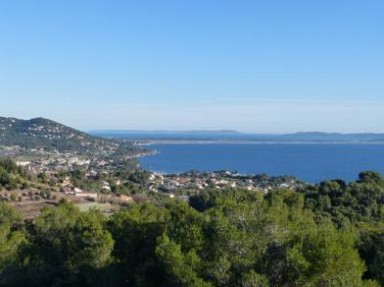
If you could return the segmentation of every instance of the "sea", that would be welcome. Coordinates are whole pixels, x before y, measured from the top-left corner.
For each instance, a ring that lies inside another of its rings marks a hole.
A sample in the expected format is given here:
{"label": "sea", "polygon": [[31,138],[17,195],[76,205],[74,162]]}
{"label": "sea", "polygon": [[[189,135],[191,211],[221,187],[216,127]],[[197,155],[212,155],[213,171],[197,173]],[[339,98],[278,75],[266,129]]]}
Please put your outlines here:
{"label": "sea", "polygon": [[306,182],[315,184],[329,179],[341,179],[348,182],[356,180],[361,171],[372,170],[384,174],[384,144],[287,144],[279,143],[273,144],[253,143],[249,144],[243,143],[198,143],[163,143],[144,146],[148,149],[156,150],[157,154],[142,157],[139,159],[141,167],[159,173],[180,173],[192,170],[209,171],[227,170],[237,172],[241,174],[254,174],[265,173],[272,176],[285,175],[294,176]]}
{"label": "sea", "polygon": [[316,184],[326,180],[339,179],[349,182],[356,180],[360,172],[370,170],[378,172],[384,175],[384,134],[374,134],[370,133],[350,134],[324,133],[319,132],[276,135],[239,133],[235,131],[195,131],[191,132],[143,131],[118,131],[109,130],[90,132],[94,135],[111,138],[133,141],[141,144],[145,144],[144,148],[157,151],[155,155],[150,155],[139,158],[141,167],[150,171],[167,174],[180,173],[192,170],[205,171],[213,171],[226,170],[243,174],[258,174],[263,173],[273,176],[287,175],[294,176],[306,182]]}

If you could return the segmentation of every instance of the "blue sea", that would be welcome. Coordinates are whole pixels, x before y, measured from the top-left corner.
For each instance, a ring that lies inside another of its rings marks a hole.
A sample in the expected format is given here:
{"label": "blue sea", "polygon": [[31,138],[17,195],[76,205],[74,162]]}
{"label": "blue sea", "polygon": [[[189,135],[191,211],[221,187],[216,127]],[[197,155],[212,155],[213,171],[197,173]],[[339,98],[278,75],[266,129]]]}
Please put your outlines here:
{"label": "blue sea", "polygon": [[224,170],[236,171],[242,174],[250,174],[265,173],[272,176],[283,175],[291,175],[310,183],[318,183],[324,180],[335,179],[342,179],[349,182],[357,179],[359,172],[367,170],[373,170],[384,174],[384,145],[377,144],[251,144],[183,144],[159,144],[149,145],[148,148],[156,150],[158,154],[140,158],[141,167],[155,172],[168,173],[179,173],[191,170],[210,171]]}

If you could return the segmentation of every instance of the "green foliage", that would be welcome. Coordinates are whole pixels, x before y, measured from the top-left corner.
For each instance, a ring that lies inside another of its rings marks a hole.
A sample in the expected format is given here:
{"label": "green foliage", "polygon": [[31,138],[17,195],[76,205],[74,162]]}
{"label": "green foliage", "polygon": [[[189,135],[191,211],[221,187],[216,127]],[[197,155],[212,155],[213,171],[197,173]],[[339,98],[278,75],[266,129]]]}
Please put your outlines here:
{"label": "green foliage", "polygon": [[[308,284],[310,282],[315,286],[323,285],[328,286],[360,286],[363,284],[362,275],[365,270],[365,266],[354,246],[357,238],[353,232],[345,231],[338,231],[332,223],[327,222],[319,225],[316,229],[308,230],[300,240],[299,242],[295,242],[288,248],[288,261],[291,266],[297,274],[302,273],[296,280],[304,281]],[[290,272],[291,274],[295,274],[295,272]]]}
{"label": "green foliage", "polygon": [[12,208],[7,204],[4,202],[0,201],[0,224],[5,224],[12,225],[17,224],[21,222],[21,216]]}
{"label": "green foliage", "polygon": [[26,171],[23,167],[17,166],[15,162],[9,158],[0,158],[0,188],[4,187],[8,190],[12,190],[16,189],[19,185],[21,186],[25,180],[28,180],[28,176]]}
{"label": "green foliage", "polygon": [[384,220],[384,179],[378,174],[374,172],[368,171],[359,174],[359,180],[348,185],[342,181],[338,180],[323,182],[318,187],[313,190],[303,190],[306,197],[306,206],[314,211],[320,216],[331,217],[338,226],[348,225],[351,222],[367,221],[374,220]]}
{"label": "green foliage", "polygon": [[138,205],[131,205],[128,209],[115,213],[109,222],[108,229],[112,235],[115,241],[115,246],[113,255],[118,263],[118,267],[122,276],[122,281],[127,282],[127,286],[168,286],[165,274],[162,270],[162,266],[156,255],[156,251],[157,239],[163,234],[166,224],[169,219],[169,213],[165,209],[156,207],[152,204],[145,203]]}
{"label": "green foliage", "polygon": [[[27,240],[25,235],[23,231],[19,228],[21,223],[20,216],[10,207],[4,202],[0,202],[0,286],[2,285],[2,281],[6,281],[6,279],[13,276],[15,268],[21,263],[20,257],[21,259],[20,253],[27,244]],[[2,276],[5,279],[1,280]]]}
{"label": "green foliage", "polygon": [[242,275],[241,286],[242,287],[268,287],[269,285],[267,277],[263,275],[259,274],[252,270],[248,272],[246,272]]}
{"label": "green foliage", "polygon": [[146,190],[142,185],[133,183],[131,182],[123,182],[125,183],[118,185],[114,185],[116,184],[111,185],[111,189],[112,193],[119,194],[131,195],[136,194],[141,194],[141,193],[145,194],[146,192]]}
{"label": "green foliage", "polygon": [[82,132],[60,124],[50,120],[42,118],[37,118],[29,120],[24,120],[4,118],[0,117],[2,129],[2,137],[0,137],[0,145],[9,146],[19,146],[26,149],[43,149],[50,152],[56,151],[63,152],[69,152],[81,154],[88,154],[107,153],[113,151],[118,145],[119,156],[125,151],[125,155],[135,154],[141,149],[128,143],[118,143],[113,140],[94,137]]}
{"label": "green foliage", "polygon": [[[311,186],[299,192],[281,189],[265,193],[238,189],[214,190],[192,196],[189,203],[174,201],[158,204],[148,203],[132,204],[107,217],[97,210],[82,212],[64,200],[57,207],[45,207],[37,218],[23,224],[17,214],[6,204],[0,202],[0,286],[161,286],[207,286],[278,287],[357,286],[376,287],[384,284],[382,272],[384,265],[384,227],[383,223],[384,182],[380,175],[370,172],[360,173],[359,181],[348,184],[339,180],[324,182],[317,186]],[[84,175],[78,173],[79,179]]]}
{"label": "green foliage", "polygon": [[19,259],[19,251],[21,247],[27,242],[24,233],[20,231],[16,231],[12,229],[12,226],[8,223],[1,223],[0,226],[0,274],[5,271],[6,274],[6,269],[10,269]]}
{"label": "green foliage", "polygon": [[358,246],[359,251],[361,256],[365,261],[369,270],[365,273],[365,277],[377,280],[379,282],[384,286],[384,275],[382,271],[384,267],[384,227],[382,223],[373,225],[369,224],[359,225],[360,234],[360,238]]}
{"label": "green foliage", "polygon": [[109,263],[111,259],[110,256],[113,249],[114,242],[110,233],[106,230],[104,228],[105,217],[98,210],[92,210],[79,216],[73,229],[73,235],[70,239],[69,246],[75,253],[71,259],[70,257],[70,267],[80,270],[85,267],[89,267],[97,269],[104,267]]}
{"label": "green foliage", "polygon": [[8,284],[17,286],[22,285],[28,282],[28,286],[97,286],[97,280],[103,272],[104,268],[108,268],[111,261],[111,254],[113,247],[113,240],[111,235],[105,228],[105,217],[100,212],[93,210],[86,213],[82,213],[71,204],[67,202],[63,201],[56,207],[46,207],[35,221],[27,226],[29,244],[21,255],[20,253],[21,261],[26,263],[18,269],[18,278],[10,278]]}
{"label": "green foliage", "polygon": [[202,273],[203,266],[201,258],[192,250],[187,253],[182,253],[180,245],[171,241],[166,235],[164,235],[159,238],[158,245],[156,249],[156,253],[165,266],[165,272],[171,277],[169,280],[172,285],[180,286],[201,287],[209,287],[213,285],[205,281],[197,275]]}
{"label": "green foliage", "polygon": [[167,205],[167,208],[170,213],[170,219],[166,230],[169,235],[171,239],[178,243],[183,251],[188,251],[193,249],[199,251],[203,248],[205,237],[203,230],[204,224],[204,217],[186,203],[182,202],[178,203],[171,203]]}

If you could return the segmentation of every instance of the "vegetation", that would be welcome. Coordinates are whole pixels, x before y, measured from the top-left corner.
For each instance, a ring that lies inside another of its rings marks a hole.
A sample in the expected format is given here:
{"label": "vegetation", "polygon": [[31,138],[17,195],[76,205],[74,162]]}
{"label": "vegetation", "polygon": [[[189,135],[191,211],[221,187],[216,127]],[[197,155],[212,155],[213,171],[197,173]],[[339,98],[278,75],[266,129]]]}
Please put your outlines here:
{"label": "vegetation", "polygon": [[5,189],[11,190],[20,187],[22,188],[26,183],[27,182],[32,179],[32,175],[28,175],[27,171],[21,167],[17,166],[15,162],[12,160],[8,158],[4,159],[0,158],[0,190]]}
{"label": "vegetation", "polygon": [[37,118],[29,120],[23,120],[12,118],[8,118],[0,117],[0,128],[2,132],[0,136],[0,146],[16,146],[28,150],[42,150],[45,152],[55,152],[64,153],[69,152],[73,154],[102,155],[106,155],[119,158],[123,155],[136,155],[143,150],[127,142],[117,141],[95,137],[45,118]]}
{"label": "vegetation", "polygon": [[[266,194],[238,189],[204,192],[191,197],[189,203],[182,201],[171,201],[163,203],[133,203],[108,217],[96,210],[81,212],[70,203],[63,201],[56,207],[45,207],[40,215],[32,221],[22,222],[16,212],[4,203],[0,203],[0,286],[260,286],[384,286],[384,277],[381,270],[384,266],[384,226],[382,222],[384,203],[384,180],[379,174],[372,172],[360,173],[358,181],[348,184],[339,180],[324,182],[318,186],[308,187],[298,191],[279,189]],[[130,174],[138,182],[145,181],[145,177]]]}

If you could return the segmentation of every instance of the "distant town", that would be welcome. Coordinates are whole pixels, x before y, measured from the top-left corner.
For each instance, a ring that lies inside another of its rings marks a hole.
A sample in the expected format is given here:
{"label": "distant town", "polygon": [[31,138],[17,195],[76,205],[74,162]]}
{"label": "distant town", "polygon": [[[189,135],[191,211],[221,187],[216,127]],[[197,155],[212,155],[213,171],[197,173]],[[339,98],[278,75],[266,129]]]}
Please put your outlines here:
{"label": "distant town", "polygon": [[191,171],[179,174],[161,174],[141,169],[136,158],[152,154],[156,151],[146,149],[140,142],[123,139],[116,140],[91,136],[54,122],[50,120],[40,118],[27,121],[10,118],[0,118],[0,155],[4,158],[10,158],[19,169],[10,169],[7,179],[1,183],[3,191],[0,195],[2,200],[10,201],[27,219],[36,216],[45,204],[56,204],[60,199],[65,198],[73,202],[82,208],[89,208],[97,206],[108,214],[120,206],[134,201],[171,199],[188,201],[190,195],[198,194],[207,190],[221,190],[238,188],[246,190],[265,193],[272,189],[295,189],[305,186],[303,182],[291,176],[284,176],[272,177],[264,174],[254,175],[245,175],[225,170],[213,172]]}

